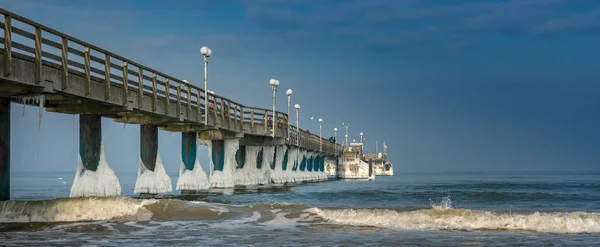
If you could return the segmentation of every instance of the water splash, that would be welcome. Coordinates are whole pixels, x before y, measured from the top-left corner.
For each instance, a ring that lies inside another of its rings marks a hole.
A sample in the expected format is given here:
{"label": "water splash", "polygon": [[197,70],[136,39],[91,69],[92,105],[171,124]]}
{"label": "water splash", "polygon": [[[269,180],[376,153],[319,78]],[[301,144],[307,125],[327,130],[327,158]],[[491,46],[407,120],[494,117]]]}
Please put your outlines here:
{"label": "water splash", "polygon": [[95,196],[100,197],[119,196],[121,192],[121,187],[118,179],[113,170],[109,166],[105,157],[104,146],[102,142],[101,147],[100,159],[98,167],[96,171],[86,170],[83,166],[82,160],[80,155],[78,155],[78,167],[70,193],[70,197],[93,197]]}
{"label": "water splash", "polygon": [[443,197],[440,203],[439,204],[433,203],[433,202],[430,198],[430,206],[434,209],[441,210],[452,209],[452,206],[451,197],[449,193],[447,196]]}

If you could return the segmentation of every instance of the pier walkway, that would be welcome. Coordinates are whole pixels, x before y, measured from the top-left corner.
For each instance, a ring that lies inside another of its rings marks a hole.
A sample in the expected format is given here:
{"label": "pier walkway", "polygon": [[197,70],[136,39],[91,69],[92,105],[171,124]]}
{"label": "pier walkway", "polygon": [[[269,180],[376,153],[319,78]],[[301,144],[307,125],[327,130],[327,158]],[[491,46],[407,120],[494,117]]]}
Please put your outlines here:
{"label": "pier walkway", "polygon": [[[80,115],[80,155],[84,170],[97,171],[101,147],[101,117],[111,118],[116,122],[141,125],[141,159],[148,170],[153,171],[157,153],[157,129],[174,132],[182,132],[182,160],[187,170],[193,170],[196,157],[196,143],[207,143],[211,148],[211,157],[216,171],[222,171],[227,165],[234,165],[239,169],[248,163],[245,146],[275,147],[275,151],[266,152],[275,157],[281,152],[286,156],[280,163],[289,163],[288,153],[293,150],[304,155],[293,162],[293,169],[300,171],[303,162],[314,162],[311,170],[324,172],[323,158],[336,159],[342,152],[342,146],[317,135],[301,130],[289,123],[290,117],[285,113],[242,104],[216,94],[175,77],[148,67],[3,9],[0,9],[1,18],[0,59],[0,200],[9,200],[10,132],[10,103],[37,105],[51,112]],[[237,140],[230,145],[235,145],[233,153],[228,151],[228,140]],[[235,155],[234,163],[230,164],[227,155]],[[266,158],[275,164],[276,157]],[[275,118],[275,127],[271,122]],[[304,165],[304,171],[310,165]]]}

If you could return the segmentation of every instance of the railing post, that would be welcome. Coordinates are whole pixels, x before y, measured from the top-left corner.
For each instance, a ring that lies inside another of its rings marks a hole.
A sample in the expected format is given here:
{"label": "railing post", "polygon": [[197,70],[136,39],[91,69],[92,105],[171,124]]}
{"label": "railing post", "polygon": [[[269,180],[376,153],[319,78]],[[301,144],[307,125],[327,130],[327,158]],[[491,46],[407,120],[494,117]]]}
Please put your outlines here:
{"label": "railing post", "polygon": [[[196,95],[197,101],[196,99],[197,109],[197,122],[200,122],[202,116],[201,113],[201,104],[200,91],[197,87],[196,91]],[[205,101],[205,108],[206,110],[206,99]],[[209,114],[207,113],[209,112],[205,111],[205,114]]]}
{"label": "railing post", "polygon": [[122,103],[123,105],[127,104],[128,100],[128,64],[127,62],[123,62],[122,70],[123,70],[123,83],[122,98],[123,96]]}
{"label": "railing post", "polygon": [[40,27],[36,25],[35,30],[35,70],[34,74],[35,78],[35,84],[37,84],[41,83],[42,58],[42,32]]}
{"label": "railing post", "polygon": [[187,109],[187,113],[188,117],[190,116],[191,112],[191,99],[192,95],[191,92],[190,84],[188,84],[186,85],[187,89],[187,105],[188,105]]}
{"label": "railing post", "polygon": [[[213,96],[214,107],[213,111],[214,119],[215,123],[214,123],[216,126],[217,116],[217,105],[216,98],[217,97]],[[205,105],[206,110],[208,111],[208,106]],[[206,99],[208,99],[208,95],[207,94],[205,95]],[[207,113],[208,115],[208,112]]]}
{"label": "railing post", "polygon": [[224,119],[225,117],[225,112],[223,99],[221,97],[220,101],[221,109],[221,118]]}
{"label": "railing post", "polygon": [[90,62],[90,49],[89,47],[85,47],[84,50],[84,58],[85,74],[84,95],[86,95],[86,96],[90,94],[90,85],[91,81],[90,68],[91,67]]}
{"label": "railing post", "polygon": [[143,106],[143,84],[144,80],[143,73],[143,69],[142,67],[138,67],[138,108],[142,108]]}
{"label": "railing post", "polygon": [[11,16],[7,14],[4,17],[4,49],[5,53],[4,64],[4,76],[7,77],[11,74],[12,48],[11,50],[12,45],[12,41],[11,36],[12,31]]}
{"label": "railing post", "polygon": [[110,86],[111,82],[110,61],[110,56],[109,54],[105,54],[105,100],[108,100],[110,97]]}
{"label": "railing post", "polygon": [[168,115],[169,113],[169,109],[170,93],[169,78],[165,78],[165,114]]}
{"label": "railing post", "polygon": [[68,70],[68,40],[66,37],[62,37],[62,64],[61,83],[61,89],[64,90],[67,88]]}
{"label": "railing post", "polygon": [[254,117],[254,108],[251,108],[250,115],[251,121],[250,119],[252,129],[254,130],[254,123],[255,125],[254,120],[255,122]]}
{"label": "railing post", "polygon": [[155,112],[157,107],[157,75],[158,74],[154,73],[152,75],[152,111]]}
{"label": "railing post", "polygon": [[177,82],[177,88],[176,86],[177,94],[177,98],[176,96],[177,104],[177,117],[180,118],[181,116],[181,82]]}

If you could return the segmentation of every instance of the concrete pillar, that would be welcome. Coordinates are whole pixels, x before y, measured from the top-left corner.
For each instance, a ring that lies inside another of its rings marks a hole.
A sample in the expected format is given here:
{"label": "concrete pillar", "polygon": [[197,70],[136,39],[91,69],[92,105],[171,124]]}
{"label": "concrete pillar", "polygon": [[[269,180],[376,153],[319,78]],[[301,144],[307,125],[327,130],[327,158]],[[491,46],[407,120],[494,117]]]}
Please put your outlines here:
{"label": "concrete pillar", "polygon": [[181,157],[184,164],[186,170],[193,170],[195,164],[197,152],[197,146],[196,142],[197,138],[197,133],[195,132],[182,132],[182,155]]}
{"label": "concrete pillar", "polygon": [[277,148],[279,147],[275,146],[274,149],[273,155],[273,159],[271,161],[270,168],[271,170],[275,169],[277,156]]}
{"label": "concrete pillar", "polygon": [[284,170],[284,172],[287,168],[288,159],[289,153],[289,148],[287,148],[284,154],[284,156],[282,166],[282,170]]}
{"label": "concrete pillar", "polygon": [[6,97],[0,99],[0,201],[10,200],[10,124],[11,120],[10,116],[11,114],[10,107],[10,98]]}
{"label": "concrete pillar", "polygon": [[263,158],[263,149],[262,149],[258,152],[257,157],[256,164],[256,168],[260,169],[262,168]]}
{"label": "concrete pillar", "polygon": [[79,151],[83,166],[87,170],[96,171],[99,165],[102,139],[101,115],[96,115],[80,114],[79,116],[80,122],[80,136]]}
{"label": "concrete pillar", "polygon": [[319,171],[324,172],[325,170],[325,158],[324,156],[320,156],[321,166],[321,170]]}
{"label": "concrete pillar", "polygon": [[141,159],[145,167],[150,171],[154,171],[156,163],[158,151],[158,126],[149,124],[147,125],[140,125],[140,151]]}
{"label": "concrete pillar", "polygon": [[311,155],[307,158],[307,162],[305,170],[306,169],[308,171],[312,171],[313,169],[314,163],[314,159],[312,155]]}
{"label": "concrete pillar", "polygon": [[244,164],[245,164],[246,154],[246,146],[241,146],[240,144],[238,151],[237,149],[235,157],[236,155],[237,168],[243,168]]}
{"label": "concrete pillar", "polygon": [[213,169],[216,171],[223,171],[225,155],[225,141],[223,140],[212,140],[211,156],[214,167]]}
{"label": "concrete pillar", "polygon": [[306,157],[303,154],[300,158],[301,160],[300,165],[299,169],[300,167],[300,171],[304,171],[306,169],[307,161]]}

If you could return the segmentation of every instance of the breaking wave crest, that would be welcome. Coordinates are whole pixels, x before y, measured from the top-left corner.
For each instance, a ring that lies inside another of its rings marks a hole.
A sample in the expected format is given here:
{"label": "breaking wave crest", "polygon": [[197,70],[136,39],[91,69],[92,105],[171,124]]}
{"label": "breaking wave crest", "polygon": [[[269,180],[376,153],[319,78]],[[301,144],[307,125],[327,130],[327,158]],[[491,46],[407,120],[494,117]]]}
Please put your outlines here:
{"label": "breaking wave crest", "polygon": [[124,221],[184,221],[189,222],[209,220],[219,220],[210,224],[214,227],[219,226],[239,225],[245,227],[258,224],[271,227],[298,226],[299,222],[303,224],[347,225],[373,227],[396,230],[423,231],[510,231],[552,233],[600,233],[600,213],[580,212],[539,212],[531,213],[497,212],[478,210],[452,208],[450,198],[444,198],[440,204],[433,204],[431,209],[360,209],[338,208],[310,208],[309,205],[289,203],[250,205],[235,205],[173,199],[138,199],[122,197],[111,197],[107,198],[64,198],[51,200],[29,201],[12,201],[0,202],[0,223],[39,222]]}
{"label": "breaking wave crest", "polygon": [[468,231],[526,231],[548,233],[600,233],[600,213],[566,212],[543,213],[537,212],[528,214],[520,213],[503,213],[465,209],[459,209],[436,207],[437,208],[408,211],[399,211],[388,209],[324,209],[314,208],[310,210],[328,222],[347,225],[370,226],[400,230],[445,230]]}

